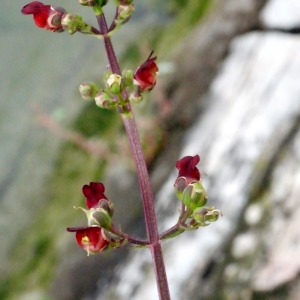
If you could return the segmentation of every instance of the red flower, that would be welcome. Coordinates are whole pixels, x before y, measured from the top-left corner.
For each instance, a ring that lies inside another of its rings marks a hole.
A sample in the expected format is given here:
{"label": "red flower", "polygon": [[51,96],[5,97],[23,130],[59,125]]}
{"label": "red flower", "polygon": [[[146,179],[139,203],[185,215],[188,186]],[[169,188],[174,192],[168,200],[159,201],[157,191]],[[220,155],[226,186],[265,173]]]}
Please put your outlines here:
{"label": "red flower", "polygon": [[139,85],[141,90],[144,91],[148,91],[152,90],[156,83],[156,75],[157,77],[158,68],[155,62],[156,58],[158,57],[153,57],[151,58],[153,51],[152,51],[148,58],[142,65],[138,67],[134,74],[134,78],[137,82]]}
{"label": "red flower", "polygon": [[106,196],[104,194],[105,188],[103,184],[99,182],[90,182],[90,185],[84,185],[82,189],[82,191],[84,195],[86,198],[86,205],[89,209],[98,207],[99,206],[99,202],[101,199],[105,199],[107,200]]}
{"label": "red flower", "polygon": [[199,163],[200,159],[199,155],[194,155],[196,156],[186,156],[176,162],[176,167],[179,171],[179,173],[178,177],[176,181],[181,177],[184,177],[186,181],[186,185],[187,185],[192,182],[199,181],[200,179],[200,173],[196,166]]}
{"label": "red flower", "polygon": [[37,1],[33,1],[23,7],[21,12],[26,15],[28,15],[32,14],[35,23],[38,27],[47,29],[55,32],[59,32],[63,31],[63,29],[61,24],[61,20],[62,16],[67,12],[62,8],[50,5],[45,5],[42,3]]}
{"label": "red flower", "polygon": [[76,240],[79,246],[81,247],[89,253],[87,254],[93,253],[91,254],[104,251],[109,244],[110,242],[109,238],[106,236],[103,228],[94,226],[95,227],[81,227],[75,228],[71,227],[67,228],[68,233],[69,232],[76,232]]}

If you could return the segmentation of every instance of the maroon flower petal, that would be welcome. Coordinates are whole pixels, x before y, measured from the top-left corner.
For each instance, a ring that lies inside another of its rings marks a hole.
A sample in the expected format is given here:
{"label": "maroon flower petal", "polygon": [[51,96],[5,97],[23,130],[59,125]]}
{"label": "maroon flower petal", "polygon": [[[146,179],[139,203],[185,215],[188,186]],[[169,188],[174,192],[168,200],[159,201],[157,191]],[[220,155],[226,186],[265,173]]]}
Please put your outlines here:
{"label": "maroon flower petal", "polygon": [[84,185],[82,189],[82,191],[84,195],[86,198],[86,204],[89,209],[97,207],[101,199],[107,199],[105,195],[104,194],[105,188],[103,184],[99,182],[90,182],[90,185]]}
{"label": "maroon flower petal", "polygon": [[187,182],[195,181],[199,181],[200,179],[200,173],[197,167],[195,166],[199,163],[200,159],[199,155],[194,155],[196,156],[186,156],[176,162],[176,167],[179,171],[178,179],[180,177],[185,177],[187,178]]}
{"label": "maroon flower petal", "polygon": [[24,14],[35,14],[39,13],[41,9],[45,6],[43,3],[36,1],[34,1],[24,6],[21,11]]}
{"label": "maroon flower petal", "polygon": [[143,90],[150,90],[155,86],[158,69],[157,65],[156,65],[155,61],[158,57],[151,57],[153,53],[153,50],[150,55],[146,61],[135,71],[134,78],[138,83],[142,91]]}

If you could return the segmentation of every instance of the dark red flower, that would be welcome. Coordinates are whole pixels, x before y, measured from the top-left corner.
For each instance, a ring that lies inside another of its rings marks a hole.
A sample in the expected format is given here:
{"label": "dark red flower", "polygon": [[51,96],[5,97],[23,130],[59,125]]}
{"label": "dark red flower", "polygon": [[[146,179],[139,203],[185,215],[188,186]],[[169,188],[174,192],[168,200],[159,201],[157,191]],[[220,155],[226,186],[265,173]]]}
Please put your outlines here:
{"label": "dark red flower", "polygon": [[86,205],[89,209],[98,207],[99,206],[99,202],[101,199],[105,199],[107,200],[106,196],[104,194],[105,188],[103,184],[99,182],[90,182],[90,185],[84,185],[82,189],[82,191],[84,195],[86,198]]}
{"label": "dark red flower", "polygon": [[22,13],[28,15],[32,14],[35,23],[38,27],[57,32],[59,32],[63,31],[63,29],[61,23],[62,16],[67,12],[62,8],[50,5],[44,5],[43,3],[36,1],[34,1],[24,6],[21,11]]}
{"label": "dark red flower", "polygon": [[95,226],[93,227],[81,227],[75,228],[71,227],[67,228],[67,231],[72,232],[76,232],[76,240],[79,246],[81,247],[89,253],[87,254],[100,252],[106,249],[106,247],[110,244],[110,240],[109,239],[105,234],[104,229],[100,227]]}
{"label": "dark red flower", "polygon": [[151,58],[153,51],[152,51],[148,58],[142,65],[138,67],[134,74],[134,78],[137,82],[139,85],[141,90],[144,91],[150,91],[155,86],[158,69],[157,65],[156,65],[155,61],[158,57],[153,57]]}
{"label": "dark red flower", "polygon": [[186,179],[186,184],[200,180],[200,173],[196,165],[199,163],[200,159],[199,155],[194,155],[196,156],[186,156],[176,162],[176,167],[179,171],[179,174],[177,179],[181,177],[187,178]]}

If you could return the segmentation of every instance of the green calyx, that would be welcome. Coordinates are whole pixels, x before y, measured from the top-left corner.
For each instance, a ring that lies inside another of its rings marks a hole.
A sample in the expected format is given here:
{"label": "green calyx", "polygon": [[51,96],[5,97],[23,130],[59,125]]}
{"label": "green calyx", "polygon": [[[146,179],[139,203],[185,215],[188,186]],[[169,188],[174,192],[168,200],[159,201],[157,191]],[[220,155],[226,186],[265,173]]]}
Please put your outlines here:
{"label": "green calyx", "polygon": [[116,100],[112,99],[109,93],[104,91],[102,91],[97,94],[95,98],[96,105],[101,108],[108,109],[112,109],[116,108],[118,104]]}
{"label": "green calyx", "polygon": [[203,207],[195,209],[192,215],[192,218],[197,222],[196,227],[202,226],[206,226],[210,224],[212,222],[214,222],[218,220],[219,216],[222,216],[222,214],[219,210],[214,207]]}
{"label": "green calyx", "polygon": [[207,196],[201,182],[199,181],[200,182],[195,182],[188,185],[184,190],[181,196],[180,197],[182,201],[185,205],[187,207],[192,211],[199,207],[201,207],[205,205],[207,201]]}
{"label": "green calyx", "polygon": [[61,23],[63,27],[63,29],[68,31],[70,33],[68,34],[73,34],[78,31],[81,32],[85,33],[89,33],[93,34],[91,30],[91,26],[85,23],[80,15],[77,15],[65,14],[62,19],[62,21]]}
{"label": "green calyx", "polygon": [[122,84],[122,76],[121,76],[117,74],[111,74],[107,79],[106,81],[109,92],[115,95],[119,95],[123,90],[124,86],[124,84]]}
{"label": "green calyx", "polygon": [[94,209],[90,209],[92,210],[91,217],[89,220],[89,222],[91,226],[96,225],[108,230],[111,228],[111,218],[107,211],[105,209],[101,208],[98,208]]}

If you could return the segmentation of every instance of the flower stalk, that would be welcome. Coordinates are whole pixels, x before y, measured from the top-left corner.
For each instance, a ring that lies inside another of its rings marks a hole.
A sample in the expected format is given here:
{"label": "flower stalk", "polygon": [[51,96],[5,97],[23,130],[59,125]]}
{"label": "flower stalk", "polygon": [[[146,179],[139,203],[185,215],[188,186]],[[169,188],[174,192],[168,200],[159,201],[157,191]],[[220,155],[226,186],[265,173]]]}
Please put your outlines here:
{"label": "flower stalk", "polygon": [[[147,167],[138,133],[137,128],[130,104],[128,104],[127,107],[128,111],[121,114],[122,118],[130,144],[131,149],[135,164],[140,187],[141,192],[148,239],[153,261],[159,297],[160,300],[171,300],[169,291],[168,284],[162,250],[158,230],[154,204],[154,198],[151,186],[149,173]],[[111,71],[116,74],[121,75],[120,68],[109,36],[108,35],[108,27],[103,12],[101,15],[97,15],[97,18],[101,34],[104,36],[104,43]]]}

